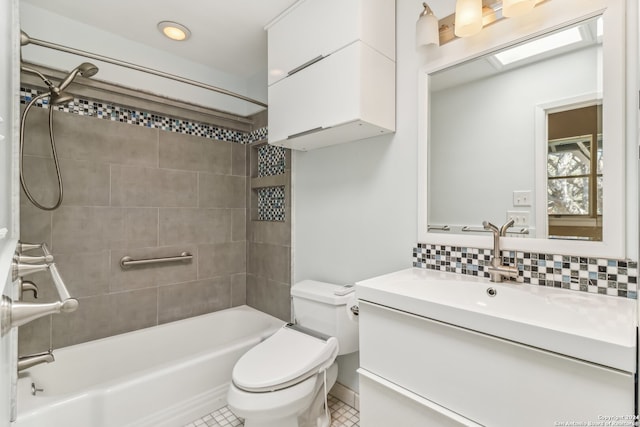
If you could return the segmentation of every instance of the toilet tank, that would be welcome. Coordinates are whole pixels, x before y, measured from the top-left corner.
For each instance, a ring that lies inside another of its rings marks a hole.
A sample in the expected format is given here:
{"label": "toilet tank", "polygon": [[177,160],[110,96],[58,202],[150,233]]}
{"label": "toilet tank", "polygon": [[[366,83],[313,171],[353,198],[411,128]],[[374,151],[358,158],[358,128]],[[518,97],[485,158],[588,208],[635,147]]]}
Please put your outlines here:
{"label": "toilet tank", "polygon": [[293,307],[294,321],[304,327],[337,338],[339,343],[339,355],[350,353],[357,351],[359,346],[357,317],[352,314],[349,308],[356,303],[354,292],[343,295],[335,295],[336,291],[345,291],[345,286],[310,280],[305,280],[294,284],[291,290]]}

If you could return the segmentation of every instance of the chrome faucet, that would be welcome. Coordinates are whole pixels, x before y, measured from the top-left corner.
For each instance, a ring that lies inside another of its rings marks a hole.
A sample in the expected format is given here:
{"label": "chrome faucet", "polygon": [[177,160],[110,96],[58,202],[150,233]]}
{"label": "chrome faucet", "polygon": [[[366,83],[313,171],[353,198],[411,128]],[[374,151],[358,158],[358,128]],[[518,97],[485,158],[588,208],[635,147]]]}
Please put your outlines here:
{"label": "chrome faucet", "polygon": [[49,351],[30,355],[24,356],[19,357],[17,367],[18,372],[43,363],[50,363],[55,361],[55,359],[51,349]]}
{"label": "chrome faucet", "polygon": [[507,229],[514,225],[514,220],[512,219],[499,228],[487,221],[483,221],[483,225],[484,229],[492,231],[494,244],[493,252],[493,256],[490,261],[490,265],[488,269],[490,276],[490,280],[493,282],[501,282],[505,279],[511,280],[512,279],[518,282],[523,282],[523,278],[520,276],[517,268],[509,266],[503,266],[500,247],[500,237],[506,236]]}

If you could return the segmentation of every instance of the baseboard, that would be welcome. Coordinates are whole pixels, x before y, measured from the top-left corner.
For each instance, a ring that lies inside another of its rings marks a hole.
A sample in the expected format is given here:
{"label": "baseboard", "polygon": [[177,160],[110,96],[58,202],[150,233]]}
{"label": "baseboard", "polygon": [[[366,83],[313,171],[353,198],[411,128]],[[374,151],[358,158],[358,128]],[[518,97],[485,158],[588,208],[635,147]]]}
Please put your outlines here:
{"label": "baseboard", "polygon": [[359,393],[357,393],[351,389],[337,382],[336,382],[329,392],[331,395],[357,410],[359,410]]}

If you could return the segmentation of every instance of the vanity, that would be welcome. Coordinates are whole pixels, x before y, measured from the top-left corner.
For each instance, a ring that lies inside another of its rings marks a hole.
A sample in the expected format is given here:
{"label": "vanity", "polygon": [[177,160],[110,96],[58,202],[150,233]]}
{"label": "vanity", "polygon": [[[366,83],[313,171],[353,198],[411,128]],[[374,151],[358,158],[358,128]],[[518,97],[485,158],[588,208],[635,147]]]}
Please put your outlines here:
{"label": "vanity", "polygon": [[411,268],[356,283],[356,293],[360,308],[360,366],[361,424],[368,426],[527,426],[590,425],[615,419],[633,424],[635,408],[636,340],[636,300],[589,294],[561,289],[514,283],[492,283],[488,279],[415,268]]}

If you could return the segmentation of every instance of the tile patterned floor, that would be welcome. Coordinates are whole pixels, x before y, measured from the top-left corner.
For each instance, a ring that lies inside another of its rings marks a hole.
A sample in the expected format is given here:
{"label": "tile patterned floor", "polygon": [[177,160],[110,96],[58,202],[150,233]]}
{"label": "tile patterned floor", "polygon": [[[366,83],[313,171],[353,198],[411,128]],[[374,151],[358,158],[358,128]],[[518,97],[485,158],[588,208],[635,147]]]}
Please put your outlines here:
{"label": "tile patterned floor", "polygon": [[[329,395],[328,403],[332,414],[332,420],[331,427],[359,427],[359,412],[355,409],[331,395]],[[235,427],[244,425],[244,420],[237,418],[226,406],[186,425],[185,427]]]}

